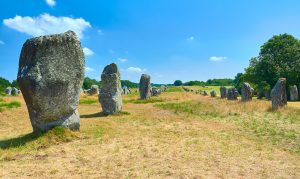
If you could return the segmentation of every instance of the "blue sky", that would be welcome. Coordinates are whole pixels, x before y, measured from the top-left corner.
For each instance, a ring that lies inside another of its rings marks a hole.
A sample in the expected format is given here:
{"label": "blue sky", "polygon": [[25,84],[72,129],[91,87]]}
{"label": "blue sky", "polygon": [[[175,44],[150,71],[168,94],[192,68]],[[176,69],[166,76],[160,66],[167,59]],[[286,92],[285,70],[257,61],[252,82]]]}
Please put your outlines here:
{"label": "blue sky", "polygon": [[248,66],[250,58],[258,55],[260,46],[275,34],[288,33],[300,39],[300,0],[283,1],[279,0],[189,0],[88,0],[3,0],[0,7],[0,75],[12,81],[17,75],[19,56],[23,43],[29,38],[40,35],[62,32],[71,29],[77,32],[80,37],[86,56],[86,75],[98,80],[105,65],[113,62],[117,63],[123,79],[128,79],[137,83],[142,72],[151,75],[153,83],[173,83],[177,78],[183,81],[196,80],[206,80],[210,78],[232,78],[239,72],[243,72],[244,68]]}

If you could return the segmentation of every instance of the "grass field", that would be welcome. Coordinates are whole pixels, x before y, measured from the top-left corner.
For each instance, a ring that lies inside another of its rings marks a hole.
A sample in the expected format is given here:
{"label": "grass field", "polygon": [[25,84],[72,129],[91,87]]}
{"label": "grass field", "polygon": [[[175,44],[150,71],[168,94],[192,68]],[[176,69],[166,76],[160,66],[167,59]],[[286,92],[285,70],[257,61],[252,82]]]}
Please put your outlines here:
{"label": "grass field", "polygon": [[123,113],[111,116],[102,116],[101,108],[97,101],[97,96],[81,96],[79,108],[81,116],[81,129],[77,132],[71,131],[58,127],[45,134],[36,135],[32,134],[32,130],[25,103],[21,97],[2,97],[6,104],[17,100],[21,105],[17,108],[8,108],[0,113],[0,178],[85,178],[89,177],[100,178],[300,178],[300,102],[289,103],[287,107],[278,111],[270,111],[270,102],[254,100],[249,103],[242,103],[238,101],[230,101],[189,93],[183,92],[180,87],[172,87],[165,93],[146,101],[139,101],[137,93],[125,96],[123,100]]}

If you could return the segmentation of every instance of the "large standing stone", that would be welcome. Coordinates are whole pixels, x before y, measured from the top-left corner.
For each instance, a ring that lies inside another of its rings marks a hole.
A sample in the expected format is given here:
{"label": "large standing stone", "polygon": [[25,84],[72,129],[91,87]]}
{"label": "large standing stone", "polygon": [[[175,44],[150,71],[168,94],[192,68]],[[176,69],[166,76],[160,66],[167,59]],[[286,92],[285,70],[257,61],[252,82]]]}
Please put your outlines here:
{"label": "large standing stone", "polygon": [[227,92],[227,99],[230,100],[237,100],[238,94],[238,90],[235,88],[229,88]]}
{"label": "large standing stone", "polygon": [[276,85],[273,88],[271,92],[272,105],[272,109],[279,109],[277,108],[282,107],[286,105],[287,105],[287,101],[286,86],[286,80],[285,78],[281,78],[277,81]]}
{"label": "large standing stone", "polygon": [[241,91],[241,100],[244,102],[250,101],[252,100],[252,96],[253,90],[250,85],[249,83],[243,83]]}
{"label": "large standing stone", "polygon": [[221,98],[226,98],[227,96],[227,91],[226,87],[222,86],[220,88],[220,92]]}
{"label": "large standing stone", "polygon": [[217,95],[216,91],[211,91],[210,93],[211,97],[216,97]]}
{"label": "large standing stone", "polygon": [[90,95],[98,95],[99,93],[99,89],[98,85],[92,85],[91,88],[86,92]]}
{"label": "large standing stone", "polygon": [[290,100],[293,101],[298,101],[299,99],[298,90],[296,85],[294,85],[290,87]]}
{"label": "large standing stone", "polygon": [[5,90],[5,94],[7,95],[11,95],[12,89],[11,87],[7,87]]}
{"label": "large standing stone", "polygon": [[30,117],[31,123],[35,132],[46,131],[56,126],[63,126],[72,129],[79,129],[80,125],[80,117],[77,109],[79,98],[84,76],[84,69],[85,63],[83,51],[79,40],[74,32],[68,30],[68,32],[60,34],[36,37],[26,41],[23,46],[20,57],[18,73],[18,79],[17,79],[26,103]]}
{"label": "large standing stone", "polygon": [[142,99],[146,99],[150,98],[151,94],[150,90],[151,90],[150,76],[146,74],[142,74],[142,75],[140,79],[139,87],[140,97]]}
{"label": "large standing stone", "polygon": [[119,72],[116,64],[112,63],[104,68],[104,69],[101,76],[101,80],[102,86],[100,90],[99,99],[100,104],[101,102],[102,109],[104,114],[114,114],[120,112],[122,108],[122,89],[121,85],[120,74]]}

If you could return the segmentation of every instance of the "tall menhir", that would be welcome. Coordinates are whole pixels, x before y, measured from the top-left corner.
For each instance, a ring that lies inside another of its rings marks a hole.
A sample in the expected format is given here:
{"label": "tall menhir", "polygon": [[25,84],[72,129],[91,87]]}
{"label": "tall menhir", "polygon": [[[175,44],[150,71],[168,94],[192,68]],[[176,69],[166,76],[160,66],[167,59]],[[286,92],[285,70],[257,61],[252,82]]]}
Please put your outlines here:
{"label": "tall menhir", "polygon": [[79,98],[84,76],[84,69],[85,63],[83,51],[79,39],[73,31],[69,31],[65,33],[38,37],[27,40],[24,44],[21,53],[19,62],[18,77],[17,79],[26,103],[34,132],[46,131],[56,126],[63,126],[70,129],[79,129],[80,125],[80,117],[77,109]]}

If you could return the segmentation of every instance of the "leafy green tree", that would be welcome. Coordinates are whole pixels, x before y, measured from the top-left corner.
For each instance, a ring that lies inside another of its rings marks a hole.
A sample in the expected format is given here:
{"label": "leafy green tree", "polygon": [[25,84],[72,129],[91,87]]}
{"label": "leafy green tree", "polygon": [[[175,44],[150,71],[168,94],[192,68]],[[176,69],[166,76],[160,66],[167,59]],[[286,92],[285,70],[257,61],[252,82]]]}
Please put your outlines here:
{"label": "leafy green tree", "polygon": [[174,82],[174,86],[182,86],[182,84],[183,84],[181,80],[177,80]]}
{"label": "leafy green tree", "polygon": [[18,86],[17,80],[13,80],[12,84],[11,82],[11,87],[15,87],[15,88],[19,89],[19,84]]}
{"label": "leafy green tree", "polygon": [[122,86],[126,86],[132,88],[137,88],[138,86],[138,84],[130,81],[128,80],[121,80],[121,84]]}
{"label": "leafy green tree", "polygon": [[90,77],[85,77],[84,79],[82,88],[86,90],[91,88],[92,85],[98,85],[100,88],[101,84],[99,81],[98,81],[94,79],[88,78]]}
{"label": "leafy green tree", "polygon": [[3,93],[5,89],[11,85],[9,81],[4,78],[0,77],[0,93]]}

